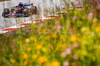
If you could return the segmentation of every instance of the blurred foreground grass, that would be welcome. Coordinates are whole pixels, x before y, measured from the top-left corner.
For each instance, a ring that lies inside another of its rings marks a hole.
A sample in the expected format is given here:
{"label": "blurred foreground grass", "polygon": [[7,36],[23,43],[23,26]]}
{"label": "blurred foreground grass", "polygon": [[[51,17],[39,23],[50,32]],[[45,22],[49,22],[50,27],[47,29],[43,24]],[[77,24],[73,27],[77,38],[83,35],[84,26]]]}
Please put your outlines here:
{"label": "blurred foreground grass", "polygon": [[27,26],[24,28],[18,29],[10,32],[6,34],[0,35],[0,66],[100,66],[100,45],[100,22],[96,15],[93,16],[93,12],[96,13],[93,9],[92,11],[88,6],[87,8],[87,4],[85,4],[84,8],[83,8],[80,10],[75,9],[72,11],[67,11],[67,14],[61,14],[60,17],[58,17],[43,21],[43,22],[38,23]]}

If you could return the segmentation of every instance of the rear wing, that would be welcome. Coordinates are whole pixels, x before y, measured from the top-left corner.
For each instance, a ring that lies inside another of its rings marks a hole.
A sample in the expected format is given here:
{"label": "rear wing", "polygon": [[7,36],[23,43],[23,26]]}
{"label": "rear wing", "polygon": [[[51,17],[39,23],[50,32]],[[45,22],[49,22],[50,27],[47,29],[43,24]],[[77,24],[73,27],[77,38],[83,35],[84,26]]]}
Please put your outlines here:
{"label": "rear wing", "polygon": [[29,6],[34,4],[32,3],[30,4],[22,4],[25,6]]}

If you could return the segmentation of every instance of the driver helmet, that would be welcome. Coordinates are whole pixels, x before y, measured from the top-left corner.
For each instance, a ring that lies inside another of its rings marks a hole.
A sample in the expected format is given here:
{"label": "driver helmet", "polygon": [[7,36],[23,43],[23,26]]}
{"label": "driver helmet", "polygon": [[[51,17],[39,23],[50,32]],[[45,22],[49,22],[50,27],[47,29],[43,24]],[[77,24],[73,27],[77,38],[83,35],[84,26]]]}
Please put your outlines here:
{"label": "driver helmet", "polygon": [[22,7],[23,5],[21,1],[19,4],[19,7]]}

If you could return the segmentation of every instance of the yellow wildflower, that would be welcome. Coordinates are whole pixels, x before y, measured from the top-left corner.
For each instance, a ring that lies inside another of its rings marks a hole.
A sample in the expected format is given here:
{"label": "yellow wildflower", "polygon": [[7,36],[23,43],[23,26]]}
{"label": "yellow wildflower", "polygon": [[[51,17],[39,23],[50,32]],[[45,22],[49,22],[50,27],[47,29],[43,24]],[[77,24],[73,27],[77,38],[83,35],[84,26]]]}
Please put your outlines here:
{"label": "yellow wildflower", "polygon": [[96,23],[97,22],[97,18],[94,18],[93,21],[93,23]]}
{"label": "yellow wildflower", "polygon": [[35,43],[34,42],[34,46],[37,46],[39,44]]}
{"label": "yellow wildflower", "polygon": [[63,41],[61,40],[60,39],[59,44],[63,44]]}
{"label": "yellow wildflower", "polygon": [[62,49],[66,48],[66,44],[65,43],[63,44],[57,44],[59,45],[56,47],[60,48],[64,48]]}
{"label": "yellow wildflower", "polygon": [[89,33],[91,31],[88,29],[85,31]]}
{"label": "yellow wildflower", "polygon": [[34,37],[30,37],[30,40],[34,40]]}
{"label": "yellow wildflower", "polygon": [[40,53],[39,49],[37,52],[38,56]]}
{"label": "yellow wildflower", "polygon": [[32,57],[33,59],[37,58],[37,55],[32,55]]}
{"label": "yellow wildflower", "polygon": [[44,66],[50,66],[50,63],[47,63],[47,62],[42,65]]}
{"label": "yellow wildflower", "polygon": [[76,42],[77,40],[76,36],[73,36],[70,38],[71,42]]}
{"label": "yellow wildflower", "polygon": [[47,52],[47,49],[43,47],[42,50],[43,52]]}
{"label": "yellow wildflower", "polygon": [[40,49],[42,48],[42,45],[39,45],[35,48]]}
{"label": "yellow wildflower", "polygon": [[46,40],[50,40],[50,36],[46,36],[48,37],[45,37]]}
{"label": "yellow wildflower", "polygon": [[56,34],[52,33],[54,34],[51,34],[51,37],[56,38],[57,37]]}
{"label": "yellow wildflower", "polygon": [[58,62],[54,62],[50,65],[53,66],[60,66],[60,63]]}
{"label": "yellow wildflower", "polygon": [[98,21],[94,20],[93,19],[93,24],[96,25],[97,23],[96,22]]}
{"label": "yellow wildflower", "polygon": [[22,54],[25,54],[25,52],[22,52]]}
{"label": "yellow wildflower", "polygon": [[15,63],[16,62],[15,59],[11,59],[11,63]]}
{"label": "yellow wildflower", "polygon": [[27,51],[31,51],[31,47],[29,47],[28,46]]}
{"label": "yellow wildflower", "polygon": [[83,39],[86,39],[86,36],[83,36]]}
{"label": "yellow wildflower", "polygon": [[42,57],[38,58],[37,62],[39,63],[43,63],[47,62],[47,58],[45,57]]}
{"label": "yellow wildflower", "polygon": [[98,26],[97,28],[96,26],[96,30],[95,28],[96,32],[100,32],[100,26]]}
{"label": "yellow wildflower", "polygon": [[42,32],[46,32],[46,29],[43,29]]}
{"label": "yellow wildflower", "polygon": [[44,41],[43,41],[39,43],[41,44],[39,45],[44,45]]}
{"label": "yellow wildflower", "polygon": [[23,64],[24,65],[26,66],[28,62],[26,61],[24,61]]}
{"label": "yellow wildflower", "polygon": [[78,10],[75,10],[74,13],[75,15],[79,14]]}
{"label": "yellow wildflower", "polygon": [[23,56],[24,59],[27,59],[28,57],[27,53],[26,55],[25,53]]}

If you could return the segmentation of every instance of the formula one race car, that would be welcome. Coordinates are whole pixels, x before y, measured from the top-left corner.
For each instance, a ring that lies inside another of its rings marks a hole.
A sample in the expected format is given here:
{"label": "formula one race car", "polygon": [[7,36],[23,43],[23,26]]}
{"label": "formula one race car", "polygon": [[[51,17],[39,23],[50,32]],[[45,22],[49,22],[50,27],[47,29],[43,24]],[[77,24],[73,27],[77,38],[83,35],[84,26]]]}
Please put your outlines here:
{"label": "formula one race car", "polygon": [[19,3],[19,5],[11,8],[4,8],[2,15],[4,17],[10,17],[14,16],[18,17],[22,16],[27,17],[32,14],[37,14],[37,7],[32,5],[34,4],[33,3],[29,4],[25,4]]}

